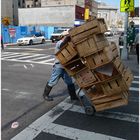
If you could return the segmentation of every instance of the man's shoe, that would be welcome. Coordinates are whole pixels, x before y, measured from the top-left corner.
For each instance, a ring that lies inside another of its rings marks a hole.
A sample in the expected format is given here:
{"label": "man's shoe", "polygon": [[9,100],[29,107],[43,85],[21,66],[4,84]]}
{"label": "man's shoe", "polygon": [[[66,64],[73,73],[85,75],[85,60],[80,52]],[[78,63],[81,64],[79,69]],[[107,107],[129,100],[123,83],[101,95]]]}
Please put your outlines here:
{"label": "man's shoe", "polygon": [[50,92],[52,88],[52,87],[49,86],[48,83],[47,83],[44,90],[43,97],[45,100],[49,101],[53,101],[53,98],[49,96]]}
{"label": "man's shoe", "polygon": [[49,96],[43,95],[44,100],[51,101],[53,101],[53,98],[48,95]]}

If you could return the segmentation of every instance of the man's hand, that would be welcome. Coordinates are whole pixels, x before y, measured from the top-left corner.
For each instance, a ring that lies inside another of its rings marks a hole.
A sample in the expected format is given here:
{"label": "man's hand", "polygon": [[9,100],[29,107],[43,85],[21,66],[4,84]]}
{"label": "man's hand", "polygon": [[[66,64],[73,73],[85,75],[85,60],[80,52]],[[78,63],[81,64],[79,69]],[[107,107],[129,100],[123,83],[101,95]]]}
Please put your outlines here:
{"label": "man's hand", "polygon": [[69,42],[70,42],[71,39],[69,35],[67,35],[62,43],[60,44],[60,48],[67,44]]}

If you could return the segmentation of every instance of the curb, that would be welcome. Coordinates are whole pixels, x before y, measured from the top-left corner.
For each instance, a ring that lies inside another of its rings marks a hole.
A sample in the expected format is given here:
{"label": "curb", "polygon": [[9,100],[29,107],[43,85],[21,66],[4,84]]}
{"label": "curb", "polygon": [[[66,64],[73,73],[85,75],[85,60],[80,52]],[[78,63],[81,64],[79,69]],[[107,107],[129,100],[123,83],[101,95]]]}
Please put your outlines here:
{"label": "curb", "polygon": [[4,44],[4,47],[11,46],[17,46],[17,43],[12,43],[8,44]]}
{"label": "curb", "polygon": [[[4,47],[12,46],[10,47],[14,46],[18,46],[17,43],[6,43],[8,44],[4,44]],[[47,43],[51,43],[53,41],[49,40],[44,41]]]}

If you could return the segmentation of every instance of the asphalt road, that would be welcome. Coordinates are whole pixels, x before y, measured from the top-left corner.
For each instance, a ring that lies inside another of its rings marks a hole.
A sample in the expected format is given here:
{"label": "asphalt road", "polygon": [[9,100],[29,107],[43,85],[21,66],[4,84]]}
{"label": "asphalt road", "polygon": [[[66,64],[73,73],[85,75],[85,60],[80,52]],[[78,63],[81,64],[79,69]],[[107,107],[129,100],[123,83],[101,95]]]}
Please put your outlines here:
{"label": "asphalt road", "polygon": [[[1,55],[2,56],[1,67],[1,96],[2,114],[1,112],[2,118],[2,139],[4,140],[8,139],[7,140],[13,136],[18,132],[28,125],[34,120],[41,116],[41,115],[45,113],[58,103],[64,98],[68,95],[66,90],[66,86],[64,85],[62,80],[60,80],[60,81],[56,87],[52,90],[52,95],[55,96],[54,102],[44,102],[42,95],[45,85],[50,76],[52,68],[53,61],[54,55],[53,57],[54,49],[54,44],[49,44],[49,43],[44,45],[24,46],[16,47],[12,46],[12,47],[5,48]],[[35,61],[27,62],[24,57],[27,57],[27,53],[30,57],[31,56],[35,54],[39,54],[41,55],[33,58],[37,58],[40,57],[40,59]],[[18,121],[20,126],[18,130],[11,129],[11,124],[16,121]],[[48,64],[44,63],[40,63],[40,62],[45,60],[53,60]],[[44,58],[42,57],[50,55],[49,56],[51,57]],[[21,60],[20,58],[24,58]],[[20,59],[19,61],[18,58]]]}
{"label": "asphalt road", "polygon": [[[7,48],[2,54],[2,97],[2,140],[8,140],[13,137],[14,137],[12,140],[47,140],[45,139],[54,140],[68,140],[72,139],[89,140],[101,140],[105,139],[112,140],[138,140],[138,129],[139,95],[138,88],[139,79],[138,66],[136,63],[136,56],[130,56],[130,60],[124,61],[125,65],[129,66],[132,71],[134,75],[134,80],[130,89],[130,96],[128,105],[98,113],[94,116],[87,116],[82,108],[78,102],[72,103],[67,99],[61,102],[66,96],[68,96],[67,92],[66,87],[61,79],[56,87],[52,90],[52,94],[55,98],[54,102],[44,102],[42,98],[42,93],[47,80],[50,76],[53,63],[53,58],[54,44],[48,44],[41,46],[39,45],[31,46]],[[11,128],[11,124],[16,121],[19,122],[19,126],[16,130]],[[20,133],[19,132],[25,128],[23,132]],[[19,133],[20,134],[15,137],[14,136]],[[33,55],[38,54],[40,55]],[[46,114],[43,116],[41,115]],[[35,119],[40,118],[37,120]],[[30,123],[35,122],[32,124]]]}

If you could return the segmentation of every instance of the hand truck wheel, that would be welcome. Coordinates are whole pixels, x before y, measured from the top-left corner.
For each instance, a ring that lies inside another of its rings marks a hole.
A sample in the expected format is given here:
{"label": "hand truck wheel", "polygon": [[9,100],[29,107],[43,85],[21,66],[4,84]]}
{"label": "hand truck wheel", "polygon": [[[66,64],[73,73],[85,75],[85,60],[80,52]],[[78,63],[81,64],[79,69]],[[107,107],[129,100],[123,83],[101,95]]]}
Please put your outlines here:
{"label": "hand truck wheel", "polygon": [[94,107],[90,106],[86,106],[85,108],[85,112],[87,115],[91,115],[90,116],[95,114],[95,110]]}

